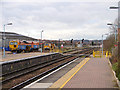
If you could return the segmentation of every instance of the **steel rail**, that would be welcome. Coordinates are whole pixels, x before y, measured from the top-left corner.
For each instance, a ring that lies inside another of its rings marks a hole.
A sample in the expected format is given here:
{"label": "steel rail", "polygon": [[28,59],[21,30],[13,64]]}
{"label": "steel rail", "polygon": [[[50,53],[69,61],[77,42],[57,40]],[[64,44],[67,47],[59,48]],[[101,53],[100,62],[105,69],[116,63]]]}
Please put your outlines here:
{"label": "steel rail", "polygon": [[[21,76],[31,73],[39,69],[41,69],[45,67],[50,66],[52,64],[56,63],[65,59],[69,58],[71,57],[66,56],[68,57],[63,57],[59,59],[54,60],[56,61],[52,60],[52,61],[53,62],[49,61],[46,63],[39,65],[41,66],[38,65],[32,68],[24,69],[26,70],[20,73],[19,74],[19,70],[18,72],[17,70],[18,74],[10,77],[6,79],[1,82],[3,84],[13,79],[18,78]],[[12,74],[14,74],[13,72]]]}

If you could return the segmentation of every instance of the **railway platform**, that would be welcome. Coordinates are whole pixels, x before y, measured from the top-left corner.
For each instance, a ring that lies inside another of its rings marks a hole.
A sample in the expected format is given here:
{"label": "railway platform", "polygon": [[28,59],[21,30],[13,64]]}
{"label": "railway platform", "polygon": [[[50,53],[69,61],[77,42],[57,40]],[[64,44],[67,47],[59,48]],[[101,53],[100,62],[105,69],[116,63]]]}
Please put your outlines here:
{"label": "railway platform", "polygon": [[50,89],[50,90],[54,88],[58,89],[59,88],[75,89],[76,88],[78,89],[83,88],[90,89],[90,88],[94,89],[98,89],[105,90],[103,89],[114,90],[119,90],[118,87],[117,82],[112,71],[112,68],[110,67],[110,63],[108,59],[109,58],[96,58],[90,57],[92,58],[88,58],[82,59],[84,60],[79,59],[73,62],[73,65],[71,64],[58,71],[55,73],[54,73],[46,78],[40,81],[35,82],[37,83],[32,84],[28,87],[27,87],[22,90],[29,88],[29,89],[36,88],[48,88],[48,90]]}
{"label": "railway platform", "polygon": [[18,59],[26,58],[36,56],[45,55],[52,54],[50,53],[42,53],[41,55],[41,52],[35,52],[23,53],[13,54],[10,52],[6,52],[4,59],[2,53],[0,55],[1,59],[0,57],[0,62],[9,61],[13,60]]}
{"label": "railway platform", "polygon": [[87,58],[85,59],[72,69],[68,72],[62,77],[56,81],[56,82],[49,87],[50,88],[104,88],[102,89],[109,88],[111,90],[118,90],[118,88],[117,83],[111,68],[109,64],[109,60],[106,58]]}

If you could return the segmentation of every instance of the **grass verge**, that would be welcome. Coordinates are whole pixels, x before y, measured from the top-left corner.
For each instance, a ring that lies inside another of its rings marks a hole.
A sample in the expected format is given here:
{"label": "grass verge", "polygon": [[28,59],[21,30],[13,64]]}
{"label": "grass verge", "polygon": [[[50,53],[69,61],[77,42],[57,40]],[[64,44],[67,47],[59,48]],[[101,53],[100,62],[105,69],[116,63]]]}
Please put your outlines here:
{"label": "grass verge", "polygon": [[115,72],[116,72],[116,75],[118,78],[120,82],[120,73],[118,73],[118,62],[117,62],[113,64],[112,67]]}

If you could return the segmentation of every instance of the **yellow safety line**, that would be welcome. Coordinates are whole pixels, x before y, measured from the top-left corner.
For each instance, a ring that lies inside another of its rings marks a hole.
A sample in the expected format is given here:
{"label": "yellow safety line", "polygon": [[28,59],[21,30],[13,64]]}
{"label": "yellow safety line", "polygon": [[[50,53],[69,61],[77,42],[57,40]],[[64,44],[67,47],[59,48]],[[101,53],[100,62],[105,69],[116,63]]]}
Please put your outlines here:
{"label": "yellow safety line", "polygon": [[4,77],[0,77],[0,80],[4,79],[2,78]]}
{"label": "yellow safety line", "polygon": [[[67,73],[58,80],[53,84],[51,84],[53,85],[48,88],[59,88],[59,90],[62,86],[65,87],[63,86],[65,83],[66,82],[72,78],[83,66],[87,63],[90,58],[85,58],[85,59],[73,68]],[[71,77],[71,78],[70,79],[70,77]]]}
{"label": "yellow safety line", "polygon": [[62,88],[66,85],[68,81],[70,81],[75,74],[87,63],[90,59],[89,57],[88,59],[82,66],[81,64],[81,68],[80,66],[77,71],[64,83],[60,88]]}

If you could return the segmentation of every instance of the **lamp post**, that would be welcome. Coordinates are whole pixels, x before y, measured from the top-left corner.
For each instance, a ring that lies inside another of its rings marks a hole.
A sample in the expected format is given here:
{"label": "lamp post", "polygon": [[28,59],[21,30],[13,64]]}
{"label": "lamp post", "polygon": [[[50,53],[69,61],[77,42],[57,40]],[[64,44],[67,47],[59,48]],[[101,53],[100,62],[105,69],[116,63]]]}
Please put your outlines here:
{"label": "lamp post", "polygon": [[5,35],[5,26],[8,25],[12,25],[12,23],[8,23],[3,25],[4,33],[3,38],[4,42],[3,49],[3,56],[5,59],[5,38],[6,40]]}
{"label": "lamp post", "polygon": [[118,39],[118,73],[120,73],[120,0],[118,3],[118,7],[110,7],[110,9],[118,9],[118,37],[117,35]]}
{"label": "lamp post", "polygon": [[41,55],[42,53],[42,35],[43,29],[41,32]]}
{"label": "lamp post", "polygon": [[62,39],[59,39],[59,44],[58,46],[59,50],[59,54],[60,52],[60,48],[61,44],[60,40]]}
{"label": "lamp post", "polygon": [[103,35],[109,35],[107,34],[103,34],[102,37],[102,58],[103,56]]}
{"label": "lamp post", "polygon": [[[117,40],[117,31],[116,27],[113,27],[115,31],[115,43]],[[106,25],[118,26],[110,23],[109,23]]]}

